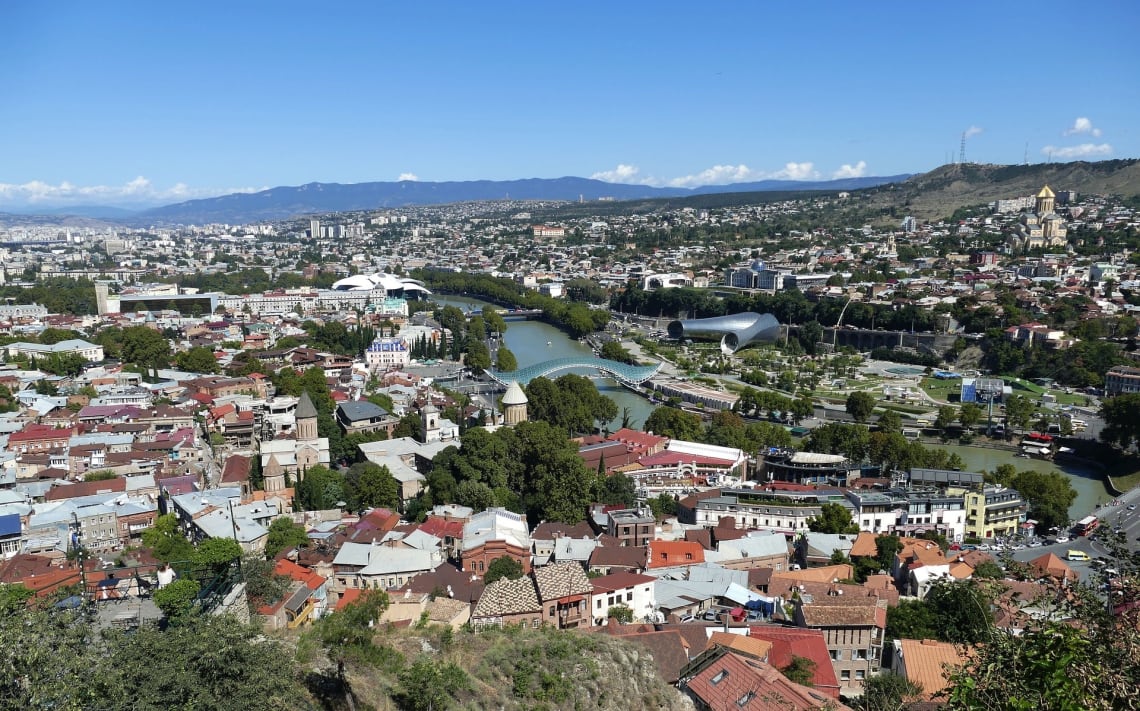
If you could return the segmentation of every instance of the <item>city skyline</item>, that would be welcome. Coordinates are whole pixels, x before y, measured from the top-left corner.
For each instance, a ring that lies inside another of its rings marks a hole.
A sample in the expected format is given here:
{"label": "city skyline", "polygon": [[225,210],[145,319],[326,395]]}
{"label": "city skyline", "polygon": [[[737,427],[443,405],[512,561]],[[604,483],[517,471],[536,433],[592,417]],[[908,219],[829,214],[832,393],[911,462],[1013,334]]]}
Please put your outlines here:
{"label": "city skyline", "polygon": [[[679,4],[613,7],[593,2],[564,7],[494,6],[317,8],[298,4],[200,5],[192,16],[176,7],[136,5],[118,11],[78,4],[0,6],[0,22],[16,30],[0,54],[9,70],[0,83],[8,102],[0,127],[8,140],[0,173],[0,208],[79,205],[150,206],[209,196],[315,182],[497,180],[574,175],[622,183],[685,187],[776,179],[811,180],[921,172],[958,159],[964,135],[968,161],[1012,164],[1140,156],[1140,91],[1127,74],[1140,58],[1128,35],[1140,12],[1125,2],[1092,3],[1075,15],[1070,4],[1043,2],[1020,7],[883,5],[872,8],[821,3],[787,7]],[[1042,49],[1079,46],[1067,56]]]}

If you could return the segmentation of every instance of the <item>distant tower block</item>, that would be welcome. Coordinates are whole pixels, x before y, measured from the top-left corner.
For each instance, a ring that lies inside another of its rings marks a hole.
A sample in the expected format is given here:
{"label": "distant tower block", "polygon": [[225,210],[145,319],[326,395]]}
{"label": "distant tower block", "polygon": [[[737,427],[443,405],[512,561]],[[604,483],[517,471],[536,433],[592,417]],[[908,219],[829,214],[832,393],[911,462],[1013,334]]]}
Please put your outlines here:
{"label": "distant tower block", "polygon": [[109,313],[108,303],[109,291],[109,285],[105,282],[95,282],[95,290],[97,305],[97,311],[98,315],[103,315]]}
{"label": "distant tower block", "polygon": [[526,421],[528,417],[527,407],[528,399],[525,393],[517,381],[512,381],[503,397],[502,402],[504,409],[504,425],[513,426]]}

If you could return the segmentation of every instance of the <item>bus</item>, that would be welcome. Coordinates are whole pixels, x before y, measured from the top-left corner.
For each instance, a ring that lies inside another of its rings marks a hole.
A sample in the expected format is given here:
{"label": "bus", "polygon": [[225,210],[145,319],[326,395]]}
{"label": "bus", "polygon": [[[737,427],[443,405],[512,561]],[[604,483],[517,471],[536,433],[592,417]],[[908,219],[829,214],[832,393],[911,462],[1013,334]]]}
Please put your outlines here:
{"label": "bus", "polygon": [[1074,533],[1078,536],[1086,536],[1090,534],[1098,528],[1100,523],[1096,516],[1088,516],[1078,521],[1074,527]]}

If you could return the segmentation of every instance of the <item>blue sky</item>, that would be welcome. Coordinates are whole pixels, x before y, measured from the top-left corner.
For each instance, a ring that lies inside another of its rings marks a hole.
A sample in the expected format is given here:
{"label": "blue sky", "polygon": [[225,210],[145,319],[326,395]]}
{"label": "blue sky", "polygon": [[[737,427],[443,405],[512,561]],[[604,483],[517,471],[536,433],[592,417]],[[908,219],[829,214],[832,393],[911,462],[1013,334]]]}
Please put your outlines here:
{"label": "blue sky", "polygon": [[967,158],[976,162],[1019,163],[1028,149],[1030,161],[1140,157],[1139,3],[1131,2],[653,2],[513,2],[319,3],[315,2],[51,3],[0,2],[0,177],[0,204],[156,204],[224,192],[319,181],[507,179],[572,175],[657,184],[692,185],[781,177],[807,179],[926,171],[957,156],[961,133],[968,130]]}

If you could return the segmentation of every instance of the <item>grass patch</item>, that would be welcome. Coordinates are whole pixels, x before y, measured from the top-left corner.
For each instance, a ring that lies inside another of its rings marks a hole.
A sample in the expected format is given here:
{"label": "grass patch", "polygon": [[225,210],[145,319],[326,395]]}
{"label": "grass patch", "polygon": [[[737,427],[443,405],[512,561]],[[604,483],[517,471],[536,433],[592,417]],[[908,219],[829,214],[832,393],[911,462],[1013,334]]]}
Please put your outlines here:
{"label": "grass patch", "polygon": [[1109,482],[1113,488],[1121,492],[1126,492],[1140,485],[1140,471],[1135,471],[1131,473],[1118,476],[1109,476]]}

